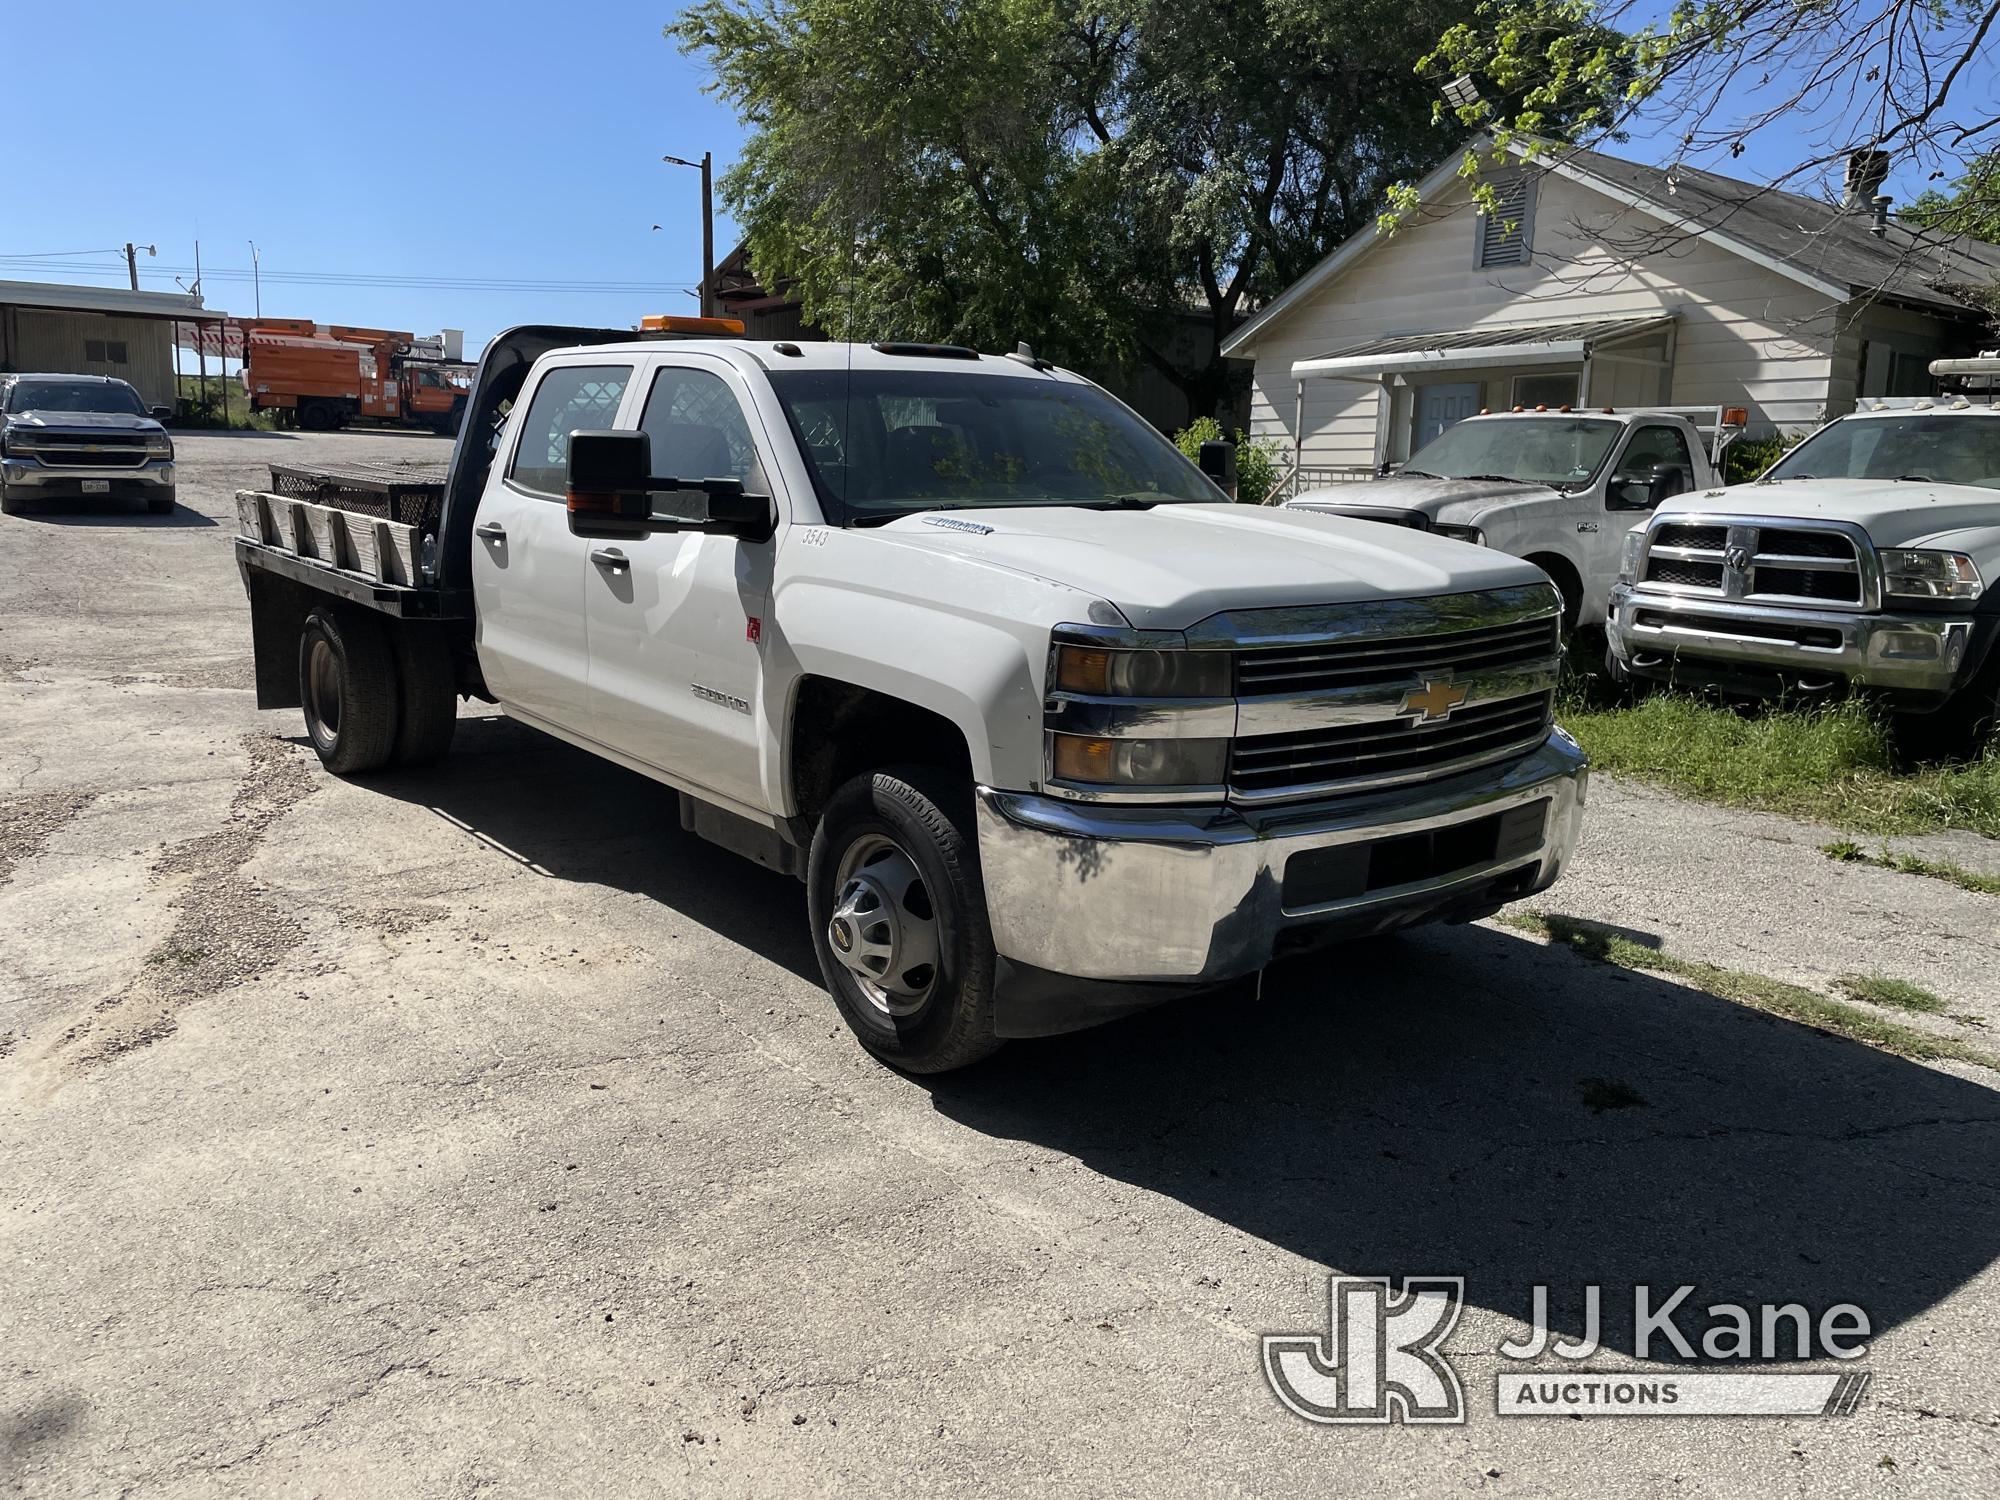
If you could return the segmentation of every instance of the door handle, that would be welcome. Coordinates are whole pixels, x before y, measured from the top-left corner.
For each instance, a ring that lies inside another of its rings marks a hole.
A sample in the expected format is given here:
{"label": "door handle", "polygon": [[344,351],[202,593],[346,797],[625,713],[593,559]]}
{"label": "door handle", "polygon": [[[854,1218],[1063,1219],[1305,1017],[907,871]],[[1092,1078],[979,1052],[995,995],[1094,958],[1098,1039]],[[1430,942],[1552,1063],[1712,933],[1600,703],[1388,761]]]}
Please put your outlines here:
{"label": "door handle", "polygon": [[506,531],[503,525],[496,522],[487,522],[475,527],[475,535],[483,539],[501,541],[506,540]]}
{"label": "door handle", "polygon": [[623,551],[615,547],[593,548],[590,554],[591,561],[601,568],[613,571],[621,570],[626,567],[628,560]]}

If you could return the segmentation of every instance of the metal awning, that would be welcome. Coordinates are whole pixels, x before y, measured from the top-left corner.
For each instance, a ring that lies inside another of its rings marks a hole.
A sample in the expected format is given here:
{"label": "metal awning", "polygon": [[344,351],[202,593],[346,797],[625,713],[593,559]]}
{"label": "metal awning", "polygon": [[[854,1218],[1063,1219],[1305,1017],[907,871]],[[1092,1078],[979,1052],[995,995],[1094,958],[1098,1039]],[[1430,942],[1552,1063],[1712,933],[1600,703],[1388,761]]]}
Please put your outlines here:
{"label": "metal awning", "polygon": [[1498,366],[1574,363],[1585,359],[1599,346],[1620,342],[1666,328],[1674,322],[1672,313],[1647,317],[1514,325],[1494,325],[1462,330],[1386,337],[1324,355],[1295,361],[1290,369],[1295,378],[1371,379],[1386,373],[1462,370]]}

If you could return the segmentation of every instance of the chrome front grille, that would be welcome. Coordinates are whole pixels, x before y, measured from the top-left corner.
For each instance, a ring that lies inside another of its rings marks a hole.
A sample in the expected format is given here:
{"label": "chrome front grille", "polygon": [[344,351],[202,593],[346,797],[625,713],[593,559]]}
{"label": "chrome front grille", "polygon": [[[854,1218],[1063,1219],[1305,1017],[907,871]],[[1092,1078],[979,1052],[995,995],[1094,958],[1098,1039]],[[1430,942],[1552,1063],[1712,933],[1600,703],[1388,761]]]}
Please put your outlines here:
{"label": "chrome front grille", "polygon": [[1704,520],[1696,522],[1662,522],[1649,535],[1641,580],[1645,585],[1721,598],[1858,607],[1866,602],[1872,555],[1850,527],[1837,523],[1820,526],[1791,521],[1769,525],[1755,519]]}
{"label": "chrome front grille", "polygon": [[59,438],[43,436],[37,439],[30,452],[46,466],[90,468],[136,468],[144,464],[148,456],[141,438],[109,438],[88,440]]}
{"label": "chrome front grille", "polygon": [[1553,692],[1547,690],[1461,709],[1437,724],[1398,718],[1332,728],[1241,738],[1232,747],[1229,780],[1232,793],[1253,797],[1366,786],[1439,775],[1531,749],[1546,737],[1552,722]]}
{"label": "chrome front grille", "polygon": [[1554,658],[1559,648],[1559,623],[1555,616],[1433,635],[1389,639],[1365,638],[1349,642],[1331,642],[1301,650],[1243,652],[1237,657],[1236,682],[1238,697],[1290,696],[1332,689],[1412,682],[1445,674],[1482,673]]}

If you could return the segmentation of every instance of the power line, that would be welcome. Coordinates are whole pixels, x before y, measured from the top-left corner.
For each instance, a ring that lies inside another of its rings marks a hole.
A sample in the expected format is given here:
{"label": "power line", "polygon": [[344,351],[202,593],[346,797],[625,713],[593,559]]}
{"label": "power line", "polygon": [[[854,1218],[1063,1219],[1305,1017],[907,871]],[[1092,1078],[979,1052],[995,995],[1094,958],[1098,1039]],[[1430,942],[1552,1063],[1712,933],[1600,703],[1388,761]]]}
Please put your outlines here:
{"label": "power line", "polygon": [[[202,273],[202,281],[252,284],[260,277],[278,284],[369,289],[406,289],[484,292],[627,295],[691,290],[693,284],[681,283],[594,281],[563,281],[532,278],[503,278],[456,276],[419,276],[388,273],[273,271],[208,267]],[[114,278],[122,274],[122,268],[50,264],[55,256],[0,256],[0,268],[14,271],[35,270]],[[156,277],[193,273],[190,266],[154,265],[145,272]]]}

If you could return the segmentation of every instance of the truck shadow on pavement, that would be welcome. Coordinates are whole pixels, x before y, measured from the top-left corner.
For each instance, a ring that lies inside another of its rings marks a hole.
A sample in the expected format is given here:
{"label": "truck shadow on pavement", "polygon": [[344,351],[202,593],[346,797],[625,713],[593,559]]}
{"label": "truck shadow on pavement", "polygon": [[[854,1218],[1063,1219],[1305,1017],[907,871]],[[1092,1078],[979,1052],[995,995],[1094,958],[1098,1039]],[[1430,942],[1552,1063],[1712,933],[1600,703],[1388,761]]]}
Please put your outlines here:
{"label": "truck shadow on pavement", "polygon": [[371,776],[368,789],[427,808],[468,835],[549,878],[594,883],[644,896],[767,958],[817,987],[822,981],[806,924],[804,888],[796,879],[768,870],[708,843],[680,827],[677,795],[672,789],[504,717],[460,717],[448,767]]}
{"label": "truck shadow on pavement", "polygon": [[[1877,1335],[1926,1312],[2000,1256],[2000,1092],[1648,975],[1611,968],[1497,929],[1437,928],[1340,947],[1271,969],[1260,999],[1247,984],[1074,1035],[1017,1043],[967,1072],[911,1080],[944,1116],[995,1138],[1031,1142],[1346,1274],[1463,1275],[1469,1304],[1528,1321],[1534,1285],[1547,1285],[1557,1331],[1580,1334],[1583,1285],[1602,1285],[1605,1348],[1632,1353],[1631,1288],[1695,1286],[1676,1319],[1697,1343],[1709,1303],[1860,1304]],[[638,893],[819,985],[800,885],[683,832],[672,791],[501,717],[462,719],[450,769],[376,777],[370,787],[429,810],[541,874]],[[1134,1212],[1105,1196],[1104,1215]],[[1227,1263],[1204,1269],[1229,1284]]]}
{"label": "truck shadow on pavement", "polygon": [[1579,1334],[1585,1284],[1602,1285],[1604,1347],[1633,1353],[1632,1287],[1649,1283],[1655,1308],[1680,1285],[1695,1286],[1675,1318],[1697,1348],[1711,1303],[1805,1303],[1814,1317],[1841,1301],[1864,1307],[1877,1334],[1925,1313],[2000,1254],[2000,1092],[1653,977],[1616,970],[1491,928],[1436,928],[1341,948],[1270,971],[1261,1002],[1246,988],[1215,1000],[1183,1002],[1097,1031],[1017,1045],[968,1073],[921,1080],[941,1114],[994,1137],[1031,1142],[1349,1275],[1463,1275],[1468,1303],[1529,1322],[1534,1285],[1548,1285],[1552,1325]]}
{"label": "truck shadow on pavement", "polygon": [[149,529],[215,528],[218,522],[182,503],[165,516],[152,514],[143,501],[119,503],[108,510],[101,498],[80,505],[75,502],[53,501],[30,502],[27,507],[14,513],[9,519],[71,527],[135,527]]}

